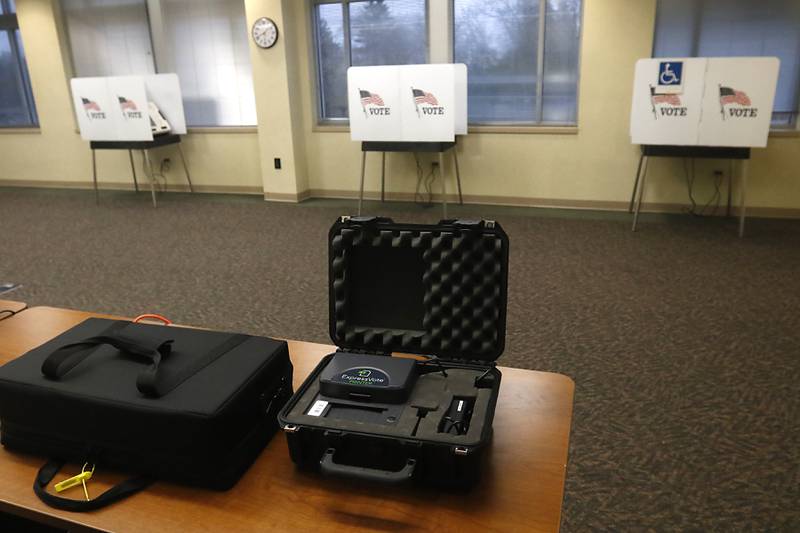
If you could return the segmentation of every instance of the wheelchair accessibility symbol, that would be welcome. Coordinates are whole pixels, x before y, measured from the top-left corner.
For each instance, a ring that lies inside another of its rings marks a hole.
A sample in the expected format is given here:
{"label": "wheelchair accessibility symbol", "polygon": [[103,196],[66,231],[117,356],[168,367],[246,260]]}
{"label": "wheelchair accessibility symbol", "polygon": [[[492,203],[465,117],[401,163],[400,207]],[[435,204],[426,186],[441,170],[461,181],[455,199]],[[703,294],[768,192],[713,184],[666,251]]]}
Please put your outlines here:
{"label": "wheelchair accessibility symbol", "polygon": [[683,62],[661,62],[659,65],[659,71],[658,86],[680,86],[682,83],[682,72]]}

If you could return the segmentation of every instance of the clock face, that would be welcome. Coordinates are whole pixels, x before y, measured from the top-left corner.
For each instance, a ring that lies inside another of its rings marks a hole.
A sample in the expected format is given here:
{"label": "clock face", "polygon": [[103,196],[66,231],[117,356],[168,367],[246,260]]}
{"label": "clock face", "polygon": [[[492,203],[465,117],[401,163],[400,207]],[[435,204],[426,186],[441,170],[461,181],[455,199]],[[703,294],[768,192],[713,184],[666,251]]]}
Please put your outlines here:
{"label": "clock face", "polygon": [[262,17],[255,21],[252,27],[252,37],[257,46],[264,48],[270,48],[276,43],[278,36],[278,30],[276,24],[270,18]]}

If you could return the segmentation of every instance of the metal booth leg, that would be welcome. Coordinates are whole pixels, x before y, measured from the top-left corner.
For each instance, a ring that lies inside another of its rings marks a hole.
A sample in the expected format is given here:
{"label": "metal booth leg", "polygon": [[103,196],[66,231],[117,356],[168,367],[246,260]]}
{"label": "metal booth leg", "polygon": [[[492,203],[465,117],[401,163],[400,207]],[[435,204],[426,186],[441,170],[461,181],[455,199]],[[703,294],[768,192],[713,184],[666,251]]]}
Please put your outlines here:
{"label": "metal booth leg", "polygon": [[739,238],[743,237],[745,225],[746,207],[746,193],[748,173],[748,160],[741,160],[740,175],[741,175],[740,182],[740,201],[739,224]]}
{"label": "metal booth leg", "polygon": [[362,151],[361,165],[360,186],[358,206],[358,215],[360,216],[362,212],[363,197],[364,191],[365,169],[365,165],[366,151]]}
{"label": "metal booth leg", "polygon": [[143,148],[142,152],[145,171],[150,181],[150,185],[151,191],[152,201],[154,208],[157,208],[156,194],[155,187],[155,176],[151,161],[147,150]]}
{"label": "metal booth leg", "polygon": [[385,202],[385,168],[386,156],[386,152],[382,152],[381,173],[381,202]]}
{"label": "metal booth leg", "polygon": [[726,216],[729,217],[731,216],[732,202],[732,183],[733,179],[734,163],[732,159],[728,161],[729,163],[728,184],[727,189],[728,196],[727,201]]}
{"label": "metal booth leg", "polygon": [[642,202],[645,185],[648,162],[648,158],[646,155],[643,160],[643,167],[638,187],[638,195],[634,213],[633,223],[632,227],[632,231],[635,232],[637,228],[638,220],[639,215]]}
{"label": "metal booth leg", "polygon": [[639,160],[637,169],[629,207],[629,213],[633,213],[634,204],[636,196],[637,190],[639,184],[642,167],[644,155],[645,154],[641,154]]}
{"label": "metal booth leg", "polygon": [[96,205],[99,205],[99,194],[97,178],[96,163],[96,154],[94,149],[92,149],[92,160],[93,182],[95,195]]}
{"label": "metal booth leg", "polygon": [[189,185],[190,190],[193,194],[193,186],[183,152],[180,144],[177,145],[183,168]]}
{"label": "metal booth leg", "polygon": [[443,219],[447,219],[447,204],[446,189],[444,169],[444,156],[443,152],[439,152],[439,167],[441,183],[441,187],[443,208]]}
{"label": "metal booth leg", "polygon": [[452,151],[453,149],[453,156],[455,172],[457,180],[458,193],[459,197],[459,204],[463,205],[462,187],[461,185],[460,174],[457,155],[457,146],[453,146]]}
{"label": "metal booth leg", "polygon": [[137,177],[135,169],[133,157],[132,152],[132,150],[128,150],[129,154],[129,159],[133,177],[135,189],[135,192],[139,192]]}

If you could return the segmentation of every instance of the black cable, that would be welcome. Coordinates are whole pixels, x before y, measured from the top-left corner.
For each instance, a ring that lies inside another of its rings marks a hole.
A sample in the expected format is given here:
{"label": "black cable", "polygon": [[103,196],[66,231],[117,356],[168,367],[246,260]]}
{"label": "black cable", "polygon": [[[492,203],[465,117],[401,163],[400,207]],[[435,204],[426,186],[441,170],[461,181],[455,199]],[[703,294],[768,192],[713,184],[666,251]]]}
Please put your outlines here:
{"label": "black cable", "polygon": [[443,377],[448,377],[448,375],[438,356],[430,356],[425,360],[417,362],[422,366],[433,365],[437,367],[433,372],[440,372],[445,376]]}
{"label": "black cable", "polygon": [[13,316],[18,313],[18,311],[14,311],[10,309],[3,309],[5,310],[0,310],[0,316],[5,313],[9,313],[8,317],[4,317],[7,318]]}
{"label": "black cable", "polygon": [[692,159],[692,173],[691,178],[688,170],[686,158],[683,158],[683,165],[685,178],[687,185],[688,195],[691,203],[691,207],[686,211],[690,214],[697,215],[696,210],[697,204],[693,196],[694,174],[694,159]]}
{"label": "black cable", "polygon": [[709,200],[703,207],[700,212],[701,215],[705,215],[706,209],[716,200],[715,206],[711,212],[711,216],[715,215],[719,207],[721,195],[721,183],[722,179],[721,175],[715,174],[714,183],[715,187],[715,191]]}
{"label": "black cable", "polygon": [[[413,152],[417,169],[417,185],[415,189],[415,202],[427,207],[433,205],[432,190],[432,183],[435,178],[433,168],[426,176],[425,174],[416,152]],[[427,199],[426,201],[422,193],[420,193],[420,186],[422,186],[426,195],[427,193]]]}

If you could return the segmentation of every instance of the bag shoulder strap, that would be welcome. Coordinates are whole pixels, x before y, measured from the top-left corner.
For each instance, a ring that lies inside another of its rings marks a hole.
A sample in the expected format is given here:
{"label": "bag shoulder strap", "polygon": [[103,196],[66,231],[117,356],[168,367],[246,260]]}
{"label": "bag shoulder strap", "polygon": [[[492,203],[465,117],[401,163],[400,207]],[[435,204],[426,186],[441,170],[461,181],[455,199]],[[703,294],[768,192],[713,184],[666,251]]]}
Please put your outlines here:
{"label": "bag shoulder strap", "polygon": [[95,498],[86,501],[64,498],[47,492],[47,486],[63,466],[63,462],[50,459],[39,471],[33,485],[34,492],[42,502],[56,509],[75,512],[84,512],[99,509],[135,494],[153,483],[154,479],[144,476],[130,478],[114,486]]}

